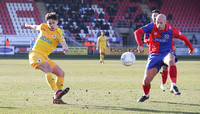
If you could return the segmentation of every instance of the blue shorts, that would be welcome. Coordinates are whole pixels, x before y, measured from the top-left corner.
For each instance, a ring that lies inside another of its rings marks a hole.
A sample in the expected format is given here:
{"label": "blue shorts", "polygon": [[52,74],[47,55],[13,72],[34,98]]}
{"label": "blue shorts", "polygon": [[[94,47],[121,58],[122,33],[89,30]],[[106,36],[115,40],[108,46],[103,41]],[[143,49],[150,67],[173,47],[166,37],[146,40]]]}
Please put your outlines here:
{"label": "blue shorts", "polygon": [[[157,68],[158,69],[158,73],[159,71],[163,65],[165,65],[163,61],[164,57],[165,57],[169,54],[172,54],[176,56],[174,52],[167,52],[169,53],[159,54],[149,54],[148,58],[148,62],[146,66],[146,69]],[[177,57],[175,61],[177,62],[178,61]]]}

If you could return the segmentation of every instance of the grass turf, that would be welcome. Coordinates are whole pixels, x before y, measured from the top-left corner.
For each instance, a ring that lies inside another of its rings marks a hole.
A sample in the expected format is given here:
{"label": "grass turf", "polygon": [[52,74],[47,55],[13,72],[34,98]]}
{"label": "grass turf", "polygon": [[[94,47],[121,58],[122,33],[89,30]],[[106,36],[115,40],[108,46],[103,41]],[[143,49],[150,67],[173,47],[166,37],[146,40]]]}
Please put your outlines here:
{"label": "grass turf", "polygon": [[180,97],[169,92],[170,84],[169,76],[168,78],[166,86],[168,90],[164,92],[160,89],[161,79],[161,75],[159,74],[153,79],[149,99],[143,103],[136,103],[137,99],[143,95],[142,86],[141,88],[146,61],[141,60],[137,60],[135,64],[131,66],[123,66],[119,60],[105,60],[105,64],[101,64],[96,60],[54,60],[66,73],[64,87],[69,87],[71,88],[70,92],[63,97],[63,101],[67,101],[68,105],[58,105],[52,104],[53,93],[50,89],[45,80],[44,73],[35,70],[29,65],[29,61],[25,59],[2,59],[0,62],[1,67],[0,72],[0,113],[22,113],[26,114],[35,113],[46,113],[50,114],[57,113],[95,113],[200,113],[200,100],[199,96],[200,92],[200,82],[199,78],[200,70],[200,61],[180,61],[177,63],[178,75],[178,79],[177,84],[181,93]]}

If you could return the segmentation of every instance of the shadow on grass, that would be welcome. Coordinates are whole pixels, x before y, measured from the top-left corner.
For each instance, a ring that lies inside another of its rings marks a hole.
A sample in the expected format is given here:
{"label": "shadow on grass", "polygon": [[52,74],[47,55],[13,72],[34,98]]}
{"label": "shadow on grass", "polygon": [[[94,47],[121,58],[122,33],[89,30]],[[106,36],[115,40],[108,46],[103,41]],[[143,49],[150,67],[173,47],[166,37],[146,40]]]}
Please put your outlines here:
{"label": "shadow on grass", "polygon": [[0,107],[0,109],[5,109],[3,108],[8,109],[18,109],[15,107]]}
{"label": "shadow on grass", "polygon": [[83,109],[94,109],[105,110],[109,110],[124,111],[135,111],[149,113],[185,113],[194,114],[198,114],[195,112],[191,112],[177,111],[161,110],[148,109],[140,108],[123,107],[117,106],[104,106],[88,105],[83,105],[71,104],[67,104],[70,105],[74,107],[81,107]]}
{"label": "shadow on grass", "polygon": [[198,106],[199,108],[200,104],[192,104],[182,103],[170,102],[157,101],[150,101],[153,103],[161,103],[172,104],[183,105],[194,106]]}

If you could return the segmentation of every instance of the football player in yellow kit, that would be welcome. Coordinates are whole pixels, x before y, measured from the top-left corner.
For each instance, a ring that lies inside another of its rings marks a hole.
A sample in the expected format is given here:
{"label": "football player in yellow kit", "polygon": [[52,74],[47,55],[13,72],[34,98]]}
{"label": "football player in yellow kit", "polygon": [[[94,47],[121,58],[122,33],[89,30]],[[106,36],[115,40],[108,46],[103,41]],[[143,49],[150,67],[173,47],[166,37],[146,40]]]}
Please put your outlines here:
{"label": "football player in yellow kit", "polygon": [[[99,49],[100,55],[100,63],[104,64],[104,58],[106,51],[106,49],[107,43],[110,48],[110,44],[108,40],[108,39],[107,35],[106,37],[104,31],[102,31],[101,34],[102,35],[98,37],[97,45],[96,46],[96,50],[98,50]],[[100,49],[99,48],[100,47]]]}
{"label": "football player in yellow kit", "polygon": [[[50,87],[53,91],[54,92],[53,103],[56,104],[66,104],[66,103],[62,101],[61,97],[69,91],[69,88],[67,88],[63,90],[62,89],[64,81],[64,77],[65,73],[57,64],[50,59],[49,59],[48,55],[55,49],[56,49],[58,43],[60,43],[63,49],[64,54],[65,53],[68,52],[68,47],[66,43],[61,29],[57,27],[58,21],[58,20],[55,12],[51,12],[46,14],[45,19],[47,22],[48,23],[43,23],[39,25],[31,25],[26,23],[25,26],[25,27],[37,30],[38,31],[40,31],[40,33],[36,42],[34,46],[33,47],[32,51],[29,52],[29,59],[30,65],[36,69],[39,69],[45,73],[46,80]],[[55,74],[57,77],[56,82],[54,79],[51,74]]]}

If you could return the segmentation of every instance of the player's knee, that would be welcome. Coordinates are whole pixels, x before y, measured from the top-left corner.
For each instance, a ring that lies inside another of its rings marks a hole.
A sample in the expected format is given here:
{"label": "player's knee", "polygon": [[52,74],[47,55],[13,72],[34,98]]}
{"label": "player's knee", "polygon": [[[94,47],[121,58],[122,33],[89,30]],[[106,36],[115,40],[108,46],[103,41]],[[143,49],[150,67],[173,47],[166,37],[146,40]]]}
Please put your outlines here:
{"label": "player's knee", "polygon": [[169,62],[169,66],[171,66],[175,65],[175,59],[170,59]]}
{"label": "player's knee", "polygon": [[146,79],[143,80],[143,85],[145,85],[145,86],[150,84],[150,80]]}
{"label": "player's knee", "polygon": [[167,66],[163,66],[163,71],[167,71],[168,69],[168,67]]}
{"label": "player's knee", "polygon": [[59,77],[64,77],[65,73],[62,69],[59,73]]}
{"label": "player's knee", "polygon": [[51,66],[47,63],[44,63],[40,65],[39,68],[41,70],[45,72],[45,73],[52,72],[52,70]]}

